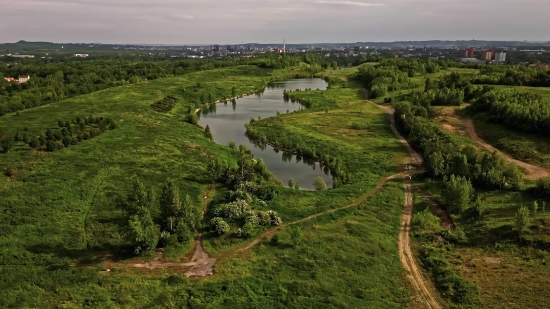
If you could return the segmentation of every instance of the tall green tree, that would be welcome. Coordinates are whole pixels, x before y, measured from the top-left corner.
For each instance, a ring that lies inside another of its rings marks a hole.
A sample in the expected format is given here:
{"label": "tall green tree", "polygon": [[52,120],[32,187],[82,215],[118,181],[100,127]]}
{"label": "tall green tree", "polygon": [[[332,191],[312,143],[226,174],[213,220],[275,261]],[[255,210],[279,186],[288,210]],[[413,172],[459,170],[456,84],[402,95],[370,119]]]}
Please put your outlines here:
{"label": "tall green tree", "polygon": [[158,227],[156,226],[150,213],[154,198],[152,192],[146,192],[145,188],[141,182],[136,181],[133,186],[133,190],[122,203],[122,206],[126,211],[128,218],[128,229],[127,236],[128,242],[134,253],[135,254],[141,254],[145,252],[153,251],[156,247],[158,243],[160,233]]}
{"label": "tall green tree", "polygon": [[473,197],[474,191],[473,187],[470,181],[464,177],[456,176],[452,175],[449,179],[444,181],[442,196],[445,204],[450,212],[455,213],[459,213],[469,206],[471,202]]}
{"label": "tall green tree", "polygon": [[173,180],[167,179],[163,187],[161,196],[159,200],[160,204],[161,216],[165,225],[164,228],[172,232],[174,231],[177,217],[181,217],[182,207],[179,194],[178,189]]}

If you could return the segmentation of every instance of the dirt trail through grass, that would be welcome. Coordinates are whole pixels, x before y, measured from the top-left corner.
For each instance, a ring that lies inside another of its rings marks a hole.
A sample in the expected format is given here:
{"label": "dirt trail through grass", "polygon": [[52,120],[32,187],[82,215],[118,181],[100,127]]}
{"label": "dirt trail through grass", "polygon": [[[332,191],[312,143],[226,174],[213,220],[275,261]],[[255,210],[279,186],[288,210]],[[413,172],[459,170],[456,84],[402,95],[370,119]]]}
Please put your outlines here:
{"label": "dirt trail through grass", "polygon": [[400,173],[387,177],[378,183],[376,187],[368,193],[357,200],[351,204],[338,208],[332,209],[319,213],[312,215],[302,219],[281,225],[270,229],[266,231],[259,236],[254,239],[249,243],[245,246],[236,251],[244,251],[249,249],[258,244],[261,240],[270,236],[275,232],[280,229],[289,226],[301,223],[318,217],[323,215],[350,208],[358,205],[374,195],[388,180],[394,179],[400,176],[403,177],[406,175],[402,173]]}
{"label": "dirt trail through grass", "polygon": [[399,254],[402,266],[407,272],[407,276],[409,280],[420,295],[422,300],[427,306],[427,308],[436,309],[441,309],[443,308],[432,293],[432,289],[428,288],[427,280],[425,279],[421,270],[416,261],[411,249],[410,238],[410,232],[412,223],[413,211],[413,199],[410,179],[405,181],[405,198],[402,221],[399,236]]}
{"label": "dirt trail through grass", "polygon": [[[412,252],[410,241],[410,233],[414,208],[411,184],[411,180],[405,179],[405,197],[403,213],[398,242],[400,260],[403,267],[407,272],[407,277],[418,293],[422,301],[428,308],[435,309],[442,309],[442,306],[432,292],[434,288],[429,288],[429,282],[424,276]],[[423,159],[408,143],[404,137],[396,130],[394,116],[394,110],[392,107],[379,105],[373,102],[368,100],[368,94],[365,89],[365,100],[370,103],[384,110],[390,114],[391,124],[391,128],[395,135],[406,148],[415,164],[422,165]]]}
{"label": "dirt trail through grass", "polygon": [[509,155],[499,151],[491,145],[487,143],[478,136],[475,130],[474,124],[471,119],[466,119],[464,123],[465,128],[470,138],[476,141],[480,145],[487,150],[491,152],[497,151],[503,158],[509,162],[517,165],[526,170],[527,172],[525,179],[530,180],[536,180],[541,178],[550,176],[550,171],[542,167],[534,165],[521,161],[517,160],[513,158]]}

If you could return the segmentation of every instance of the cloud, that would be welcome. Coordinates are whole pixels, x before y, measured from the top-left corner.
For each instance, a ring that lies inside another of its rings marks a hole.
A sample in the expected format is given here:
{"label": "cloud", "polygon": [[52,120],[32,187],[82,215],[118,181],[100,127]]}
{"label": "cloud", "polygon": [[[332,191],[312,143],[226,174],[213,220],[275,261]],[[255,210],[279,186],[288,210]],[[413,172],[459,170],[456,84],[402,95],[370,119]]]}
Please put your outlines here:
{"label": "cloud", "polygon": [[316,3],[321,4],[329,5],[344,6],[366,7],[384,6],[384,4],[378,3],[368,3],[364,2],[348,1],[340,1],[330,0],[324,1],[326,0],[322,0],[320,1],[316,1]]}

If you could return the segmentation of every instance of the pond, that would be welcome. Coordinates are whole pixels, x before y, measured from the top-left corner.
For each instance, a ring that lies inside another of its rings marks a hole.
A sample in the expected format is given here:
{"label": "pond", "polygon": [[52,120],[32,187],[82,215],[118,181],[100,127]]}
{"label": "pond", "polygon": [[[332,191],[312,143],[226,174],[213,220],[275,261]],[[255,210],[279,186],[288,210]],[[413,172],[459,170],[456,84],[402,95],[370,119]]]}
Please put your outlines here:
{"label": "pond", "polygon": [[245,135],[246,131],[244,125],[248,123],[251,118],[266,118],[275,116],[277,112],[284,113],[298,110],[303,107],[300,103],[285,102],[283,95],[284,90],[294,90],[299,89],[304,90],[308,88],[315,89],[326,89],[328,84],[322,79],[318,78],[311,79],[298,79],[278,82],[267,88],[261,93],[241,98],[232,102],[213,104],[202,109],[199,122],[202,127],[209,125],[216,143],[227,146],[230,141],[235,141],[237,145],[246,145],[257,158],[262,158],[271,173],[286,185],[291,177],[299,184],[301,190],[313,190],[313,184],[316,178],[320,176],[325,180],[328,188],[333,187],[333,180],[329,170],[321,168],[318,162],[301,159],[291,154],[276,150],[268,145],[261,147],[257,146]]}

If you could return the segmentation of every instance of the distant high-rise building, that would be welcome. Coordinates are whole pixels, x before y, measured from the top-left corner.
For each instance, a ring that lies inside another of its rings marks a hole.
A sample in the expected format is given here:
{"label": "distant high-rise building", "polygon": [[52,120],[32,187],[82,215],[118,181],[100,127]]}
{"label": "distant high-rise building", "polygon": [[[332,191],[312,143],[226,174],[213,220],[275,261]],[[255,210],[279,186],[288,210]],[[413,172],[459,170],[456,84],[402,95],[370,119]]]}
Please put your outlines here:
{"label": "distant high-rise building", "polygon": [[498,62],[505,62],[506,60],[506,53],[502,52],[499,52],[495,53],[495,61]]}
{"label": "distant high-rise building", "polygon": [[462,58],[474,58],[474,52],[475,52],[473,48],[468,48],[464,50],[463,49]]}
{"label": "distant high-rise building", "polygon": [[486,60],[489,61],[493,59],[494,55],[495,54],[494,49],[489,49],[485,51],[484,51],[482,56],[482,60]]}

